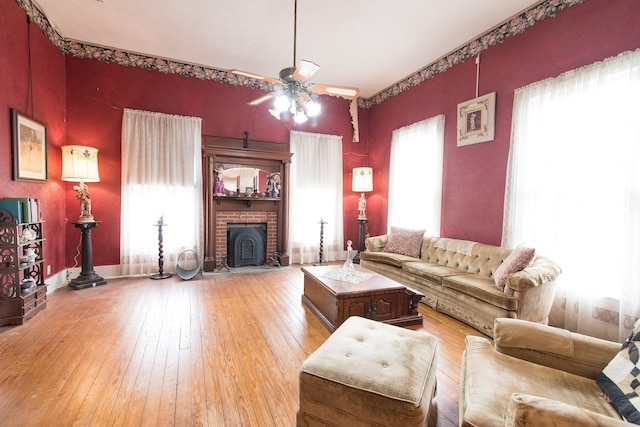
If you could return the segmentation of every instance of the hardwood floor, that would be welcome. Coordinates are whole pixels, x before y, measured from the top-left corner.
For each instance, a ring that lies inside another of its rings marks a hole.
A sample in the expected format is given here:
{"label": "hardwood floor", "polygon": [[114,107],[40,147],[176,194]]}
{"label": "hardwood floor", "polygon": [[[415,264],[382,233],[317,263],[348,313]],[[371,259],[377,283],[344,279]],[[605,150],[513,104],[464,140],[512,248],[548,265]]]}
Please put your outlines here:
{"label": "hardwood floor", "polygon": [[[220,274],[183,281],[176,277],[157,281],[147,279],[109,279],[107,285],[78,291],[65,287],[50,295],[47,308],[23,325],[0,328],[0,423],[6,426],[156,426],[294,426],[298,402],[298,373],[301,363],[328,338],[329,333],[301,303],[303,277],[298,265],[286,268],[265,270],[259,274]],[[429,420],[429,426],[457,426],[460,361],[466,334],[483,336],[469,327],[419,304],[424,320],[423,326],[411,328],[436,335],[440,340],[437,392]]]}

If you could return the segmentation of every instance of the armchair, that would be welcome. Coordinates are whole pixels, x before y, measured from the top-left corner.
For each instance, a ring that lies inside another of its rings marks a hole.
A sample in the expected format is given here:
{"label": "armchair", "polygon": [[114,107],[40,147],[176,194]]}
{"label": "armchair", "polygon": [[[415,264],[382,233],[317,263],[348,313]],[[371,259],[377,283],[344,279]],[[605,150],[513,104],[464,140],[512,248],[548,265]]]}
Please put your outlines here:
{"label": "armchair", "polygon": [[460,387],[460,426],[515,426],[540,425],[569,426],[611,426],[628,425],[606,399],[596,381],[596,377],[616,355],[620,349],[620,344],[599,339],[540,324],[516,319],[497,318],[494,325],[494,345],[486,338],[471,336],[466,337],[466,348],[463,354]]}

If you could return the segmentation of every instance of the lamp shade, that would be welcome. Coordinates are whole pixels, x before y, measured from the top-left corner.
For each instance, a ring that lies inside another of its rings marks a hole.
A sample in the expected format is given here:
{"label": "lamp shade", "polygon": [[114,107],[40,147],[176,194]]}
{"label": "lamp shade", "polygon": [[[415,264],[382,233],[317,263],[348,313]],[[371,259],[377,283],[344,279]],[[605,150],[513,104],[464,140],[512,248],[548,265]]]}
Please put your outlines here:
{"label": "lamp shade", "polygon": [[98,169],[98,149],[86,146],[72,145],[61,147],[62,151],[62,174],[61,179],[65,181],[80,182],[80,181],[89,182],[99,182],[100,180]]}
{"label": "lamp shade", "polygon": [[368,192],[373,190],[373,173],[371,167],[358,167],[353,169],[352,174],[352,191],[357,192]]}

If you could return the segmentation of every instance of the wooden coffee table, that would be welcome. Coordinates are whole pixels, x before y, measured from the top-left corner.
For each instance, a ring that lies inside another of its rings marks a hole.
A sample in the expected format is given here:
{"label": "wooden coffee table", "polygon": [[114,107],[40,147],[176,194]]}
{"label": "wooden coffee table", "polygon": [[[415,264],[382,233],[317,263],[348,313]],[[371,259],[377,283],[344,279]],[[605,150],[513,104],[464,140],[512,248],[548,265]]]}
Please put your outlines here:
{"label": "wooden coffee table", "polygon": [[417,311],[418,303],[425,295],[379,274],[365,269],[359,266],[355,266],[357,272],[366,278],[358,283],[336,279],[336,271],[340,271],[341,265],[330,266],[310,266],[301,268],[304,274],[304,293],[301,300],[317,317],[332,332],[350,316],[359,316],[402,327],[416,325],[422,325],[422,315]]}

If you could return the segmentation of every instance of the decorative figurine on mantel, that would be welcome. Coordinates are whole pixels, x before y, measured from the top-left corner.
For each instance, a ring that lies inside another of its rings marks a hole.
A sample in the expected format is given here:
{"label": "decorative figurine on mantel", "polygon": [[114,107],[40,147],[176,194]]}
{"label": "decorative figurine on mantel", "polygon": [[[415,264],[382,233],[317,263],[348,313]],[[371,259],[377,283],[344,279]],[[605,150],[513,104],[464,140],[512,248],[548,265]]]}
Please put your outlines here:
{"label": "decorative figurine on mantel", "polygon": [[275,172],[267,175],[267,189],[266,189],[268,197],[275,198],[279,198],[281,178],[279,172]]}
{"label": "decorative figurine on mantel", "polygon": [[225,194],[224,182],[221,175],[217,175],[217,179],[215,184],[214,187],[214,196],[224,196]]}

